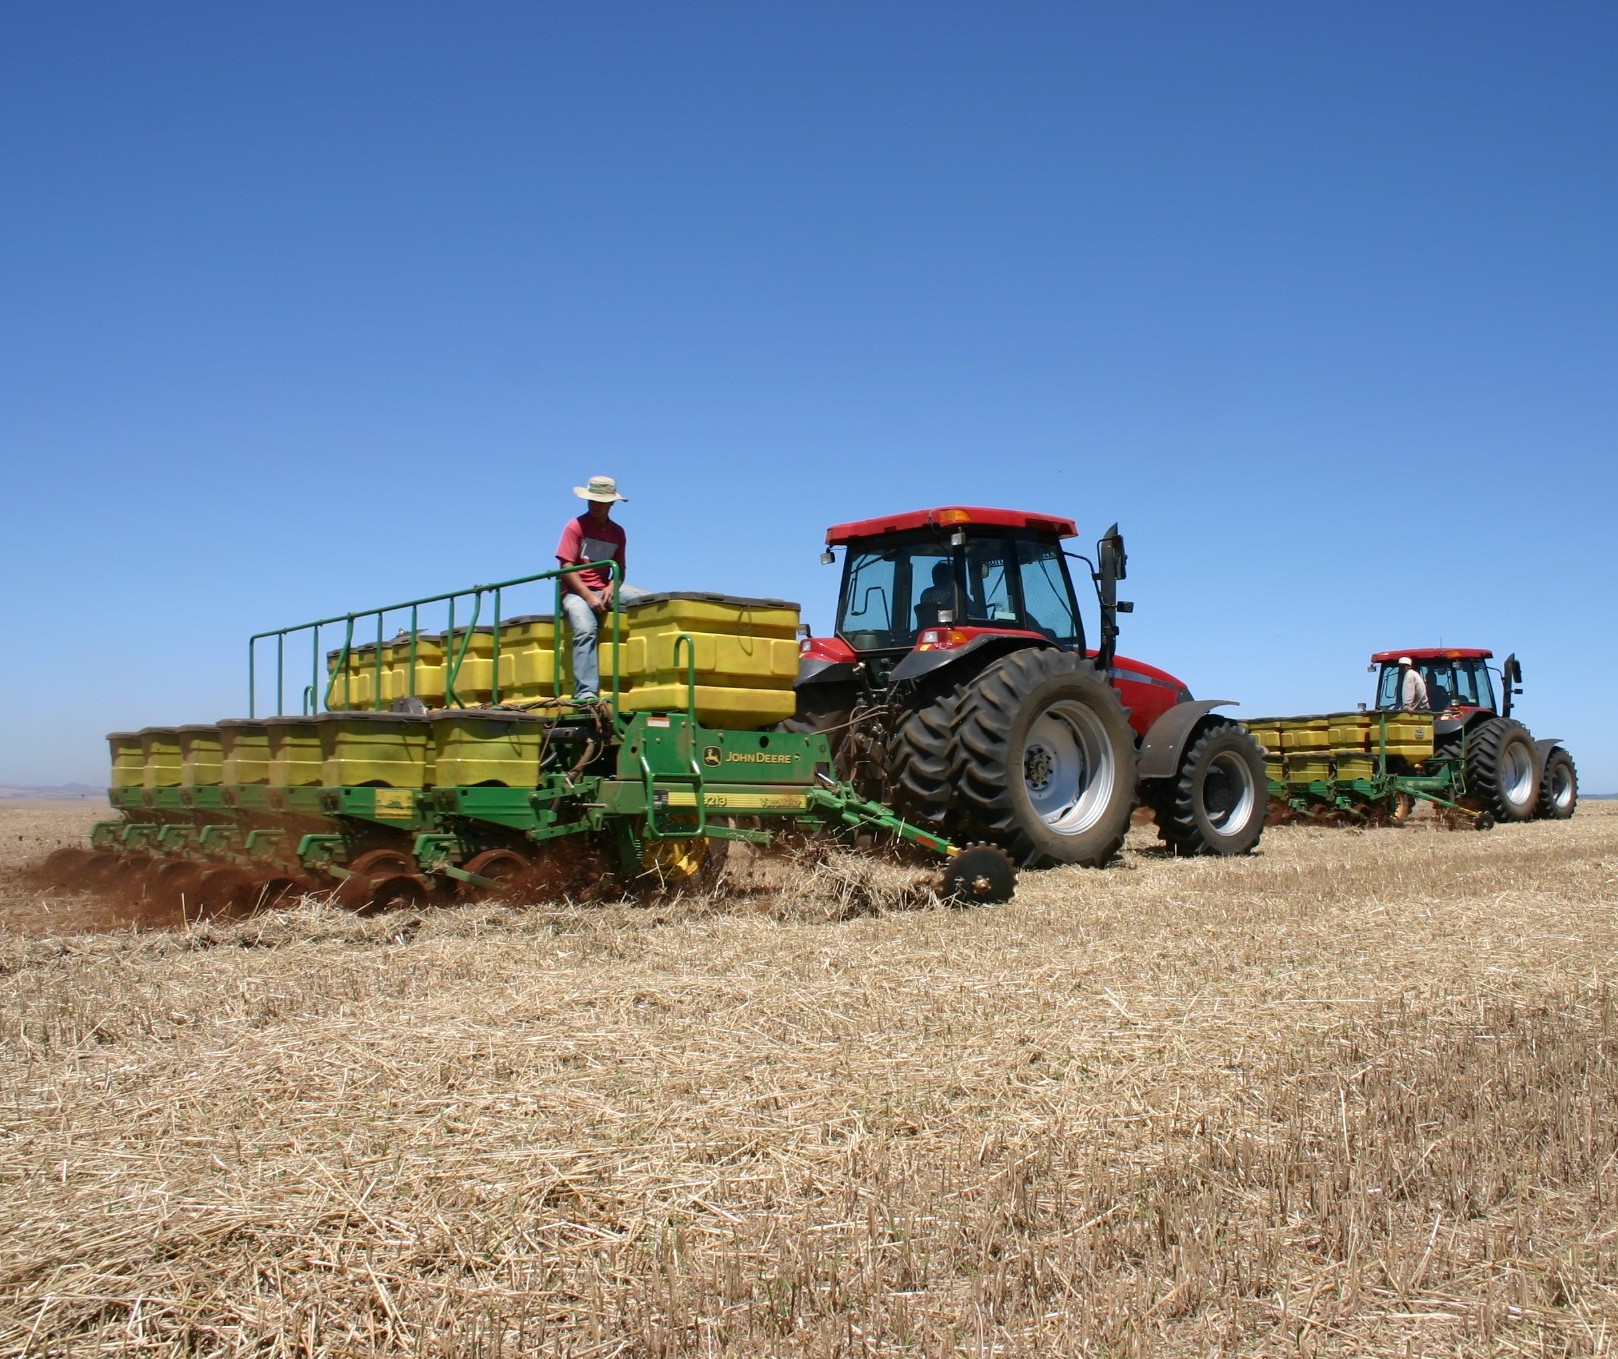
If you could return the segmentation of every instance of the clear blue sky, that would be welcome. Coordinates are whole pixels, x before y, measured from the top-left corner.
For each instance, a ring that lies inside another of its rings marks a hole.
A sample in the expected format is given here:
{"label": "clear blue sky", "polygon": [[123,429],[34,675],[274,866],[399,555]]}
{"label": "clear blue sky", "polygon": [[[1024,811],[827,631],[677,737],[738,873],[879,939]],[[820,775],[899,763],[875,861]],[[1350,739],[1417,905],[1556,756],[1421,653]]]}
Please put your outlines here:
{"label": "clear blue sky", "polygon": [[827,522],[937,502],[995,503],[1072,514],[1089,539],[1116,518],[1129,536],[1133,598],[1122,647],[1256,713],[1341,708],[1369,696],[1369,651],[1438,641],[1518,650],[1526,670],[1525,720],[1571,745],[1588,791],[1618,791],[1615,504],[1618,380],[1618,4],[855,4],[8,4],[0,14],[0,625],[10,640],[0,681],[0,783],[104,782],[104,731],[242,713],[245,636],[261,628],[547,566],[576,481],[600,471],[621,479],[636,584],[799,598],[818,631],[829,625],[836,574],[816,563]]}

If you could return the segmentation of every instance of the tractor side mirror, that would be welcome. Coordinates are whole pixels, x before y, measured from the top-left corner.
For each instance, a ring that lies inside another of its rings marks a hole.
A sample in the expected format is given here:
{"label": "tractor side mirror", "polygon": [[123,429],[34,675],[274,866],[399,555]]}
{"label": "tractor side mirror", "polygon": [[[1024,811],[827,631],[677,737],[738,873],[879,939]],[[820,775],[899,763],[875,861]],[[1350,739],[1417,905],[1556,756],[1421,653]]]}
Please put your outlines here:
{"label": "tractor side mirror", "polygon": [[1097,544],[1097,551],[1101,574],[1116,580],[1124,580],[1127,574],[1127,556],[1123,537],[1115,522]]}
{"label": "tractor side mirror", "polygon": [[1510,717],[1513,705],[1513,698],[1521,695],[1523,691],[1519,686],[1522,679],[1522,672],[1520,663],[1513,652],[1506,658],[1501,668],[1501,676],[1503,683],[1502,706],[1502,715]]}
{"label": "tractor side mirror", "polygon": [[832,549],[828,548],[820,554],[820,562],[825,565],[831,565],[835,563],[835,556]]}
{"label": "tractor side mirror", "polygon": [[1132,601],[1126,601],[1120,600],[1115,602],[1114,606],[1117,612],[1122,613],[1132,613],[1134,609],[1134,605]]}
{"label": "tractor side mirror", "polygon": [[949,542],[952,547],[964,547],[966,543],[966,531],[962,528],[957,528],[950,535]]}

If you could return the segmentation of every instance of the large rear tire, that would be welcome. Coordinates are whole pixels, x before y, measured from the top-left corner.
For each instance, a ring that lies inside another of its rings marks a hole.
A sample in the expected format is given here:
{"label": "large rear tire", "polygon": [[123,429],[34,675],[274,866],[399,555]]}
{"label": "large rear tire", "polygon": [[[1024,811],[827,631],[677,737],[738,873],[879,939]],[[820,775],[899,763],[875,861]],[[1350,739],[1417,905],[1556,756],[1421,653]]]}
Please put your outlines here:
{"label": "large rear tire", "polygon": [[1563,820],[1573,817],[1578,799],[1578,789],[1576,767],[1569,753],[1561,746],[1551,748],[1542,774],[1536,812],[1540,818]]}
{"label": "large rear tire", "polygon": [[796,691],[796,710],[793,716],[775,724],[774,730],[796,734],[827,734],[835,751],[846,731],[851,715],[854,698],[852,691],[842,684],[826,683],[799,687]]}
{"label": "large rear tire", "polygon": [[914,822],[937,824],[944,822],[954,790],[956,766],[959,754],[955,731],[961,714],[961,693],[952,687],[936,691],[896,721],[888,746],[887,782],[891,803],[902,818]]}
{"label": "large rear tire", "polygon": [[989,666],[962,691],[955,733],[957,777],[949,820],[958,839],[981,839],[1002,845],[1020,863],[1031,867],[1058,864],[1102,865],[1117,852],[1128,830],[1136,796],[1136,750],[1125,708],[1103,675],[1084,657],[1052,649],[1028,649],[1009,654]]}
{"label": "large rear tire", "polygon": [[1468,794],[1501,822],[1525,822],[1533,817],[1538,801],[1539,791],[1534,745],[1528,731],[1520,724],[1510,719],[1495,717],[1482,723],[1468,736],[1465,773]]}
{"label": "large rear tire", "polygon": [[848,780],[852,777],[854,765],[853,721],[855,694],[850,686],[839,682],[799,687],[796,691],[796,710],[793,716],[776,723],[772,730],[793,734],[826,736],[831,753],[833,770],[840,779]]}
{"label": "large rear tire", "polygon": [[1233,856],[1249,852],[1262,836],[1267,809],[1267,787],[1263,751],[1246,729],[1234,722],[1218,717],[1208,719],[1199,734],[1183,752],[1175,777],[1155,782],[1148,795],[1161,839],[1179,855]]}

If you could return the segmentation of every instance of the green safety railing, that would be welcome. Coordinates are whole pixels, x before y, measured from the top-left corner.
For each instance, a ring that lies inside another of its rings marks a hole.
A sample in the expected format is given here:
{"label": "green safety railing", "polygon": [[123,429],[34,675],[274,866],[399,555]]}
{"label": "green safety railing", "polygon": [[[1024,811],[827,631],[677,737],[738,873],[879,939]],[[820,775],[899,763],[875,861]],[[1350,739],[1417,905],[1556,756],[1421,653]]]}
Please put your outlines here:
{"label": "green safety railing", "polygon": [[[348,663],[355,650],[356,633],[375,619],[371,709],[381,711],[387,706],[382,697],[383,645],[398,642],[409,633],[407,696],[416,697],[420,641],[436,634],[422,629],[421,610],[443,605],[447,614],[444,641],[446,706],[466,707],[455,687],[487,601],[491,612],[492,650],[491,703],[501,703],[500,666],[503,593],[546,580],[555,580],[553,608],[553,688],[561,689],[563,647],[563,577],[587,569],[604,570],[613,584],[611,694],[615,713],[621,696],[620,674],[622,626],[621,573],[614,560],[581,564],[349,613],[257,633],[249,639],[249,718],[258,717],[258,645],[274,640],[275,716],[285,715],[288,641],[307,632],[310,646],[310,683],[301,690],[299,715],[311,715],[329,704],[341,682],[344,707],[351,710],[355,673]],[[321,629],[342,626],[342,644],[334,653],[323,676]],[[385,617],[409,611],[409,626],[391,639],[384,639]],[[458,628],[456,621],[457,604],[470,603],[470,621]]]}

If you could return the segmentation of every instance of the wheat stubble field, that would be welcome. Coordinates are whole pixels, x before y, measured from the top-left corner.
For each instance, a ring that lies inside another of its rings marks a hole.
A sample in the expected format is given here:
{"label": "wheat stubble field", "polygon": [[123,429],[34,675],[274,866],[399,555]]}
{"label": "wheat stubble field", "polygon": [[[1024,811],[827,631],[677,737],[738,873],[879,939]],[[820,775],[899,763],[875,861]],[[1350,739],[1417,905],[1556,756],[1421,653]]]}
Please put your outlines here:
{"label": "wheat stubble field", "polygon": [[[726,899],[641,907],[474,907],[358,919],[317,904],[233,925],[99,930],[95,905],[0,885],[0,1353],[621,1355],[1600,1354],[1618,1349],[1618,996],[1618,804],[1585,804],[1574,821],[1489,832],[1272,830],[1254,859],[1172,862],[1138,829],[1118,867],[1029,875],[1013,904],[968,912],[917,904],[903,869],[836,866]],[[0,845],[12,863],[79,836],[94,808],[0,807]]]}

